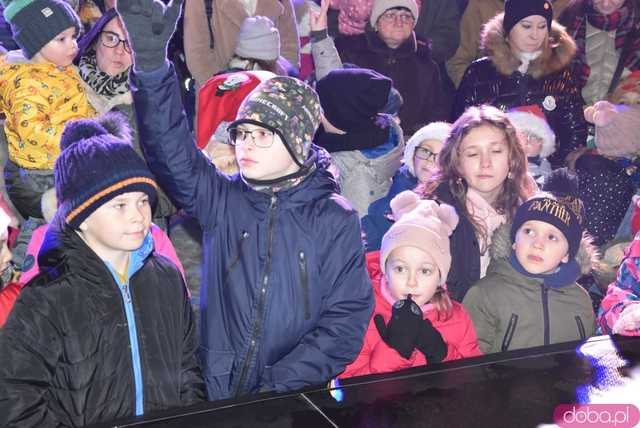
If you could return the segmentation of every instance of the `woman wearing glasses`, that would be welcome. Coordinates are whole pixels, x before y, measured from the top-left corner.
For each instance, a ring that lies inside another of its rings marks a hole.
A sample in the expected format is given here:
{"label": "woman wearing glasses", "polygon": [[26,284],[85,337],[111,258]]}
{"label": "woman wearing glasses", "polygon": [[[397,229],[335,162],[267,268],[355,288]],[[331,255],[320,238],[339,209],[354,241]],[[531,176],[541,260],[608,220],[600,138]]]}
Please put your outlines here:
{"label": "woman wearing glasses", "polygon": [[[88,99],[97,112],[101,114],[114,110],[118,110],[126,115],[132,132],[131,139],[134,149],[142,156],[137,134],[137,127],[133,107],[133,100],[128,81],[129,70],[132,64],[132,52],[122,22],[115,9],[109,9],[78,42],[79,49],[76,59],[80,75],[84,83]],[[157,225],[166,230],[167,226],[167,218],[174,213],[175,209],[164,193],[159,189],[158,202],[153,221]]]}
{"label": "woman wearing glasses", "polygon": [[403,191],[415,189],[418,185],[427,183],[436,171],[437,157],[443,146],[444,142],[451,130],[451,124],[444,122],[433,122],[417,131],[407,142],[404,150],[403,165],[394,175],[390,190],[386,196],[372,203],[369,207],[367,215],[361,219],[367,245],[367,252],[380,250],[381,241],[383,236],[393,223],[390,217],[391,211],[390,202],[395,196]]}

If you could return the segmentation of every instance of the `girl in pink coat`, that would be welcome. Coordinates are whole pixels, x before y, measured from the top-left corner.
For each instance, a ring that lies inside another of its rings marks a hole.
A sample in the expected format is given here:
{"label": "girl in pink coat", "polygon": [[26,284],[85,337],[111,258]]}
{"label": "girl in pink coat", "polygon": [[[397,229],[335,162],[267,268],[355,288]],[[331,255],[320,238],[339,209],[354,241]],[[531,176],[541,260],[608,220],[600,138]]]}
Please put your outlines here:
{"label": "girl in pink coat", "polygon": [[445,204],[440,205],[430,200],[421,200],[414,192],[406,191],[396,196],[390,203],[396,221],[383,238],[380,252],[372,252],[367,255],[367,264],[375,292],[376,306],[366,334],[363,347],[357,358],[344,371],[340,378],[397,371],[402,369],[481,355],[472,321],[461,304],[452,301],[447,294],[445,281],[451,264],[449,237],[459,221],[454,208]]}

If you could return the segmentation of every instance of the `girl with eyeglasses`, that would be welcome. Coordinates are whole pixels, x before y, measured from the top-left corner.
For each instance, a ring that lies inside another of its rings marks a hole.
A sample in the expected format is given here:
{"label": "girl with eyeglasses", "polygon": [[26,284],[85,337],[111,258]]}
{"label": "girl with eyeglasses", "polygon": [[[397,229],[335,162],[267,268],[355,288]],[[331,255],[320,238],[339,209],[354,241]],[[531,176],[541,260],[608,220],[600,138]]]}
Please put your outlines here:
{"label": "girl with eyeglasses", "polygon": [[444,122],[434,122],[421,128],[407,141],[404,149],[403,164],[393,177],[391,186],[387,195],[371,204],[366,215],[361,219],[367,245],[367,252],[379,250],[383,236],[393,223],[390,215],[391,211],[390,202],[395,196],[403,191],[415,189],[417,185],[427,183],[436,171],[437,157],[442,148],[444,142],[451,130],[451,124]]}

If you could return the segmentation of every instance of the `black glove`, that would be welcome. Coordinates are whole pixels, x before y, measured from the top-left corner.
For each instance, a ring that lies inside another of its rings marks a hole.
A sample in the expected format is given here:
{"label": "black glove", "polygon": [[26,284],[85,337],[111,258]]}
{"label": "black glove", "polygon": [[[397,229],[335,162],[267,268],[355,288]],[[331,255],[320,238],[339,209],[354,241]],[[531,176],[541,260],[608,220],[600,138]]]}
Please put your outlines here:
{"label": "black glove", "polygon": [[422,321],[416,343],[416,348],[425,355],[428,363],[439,363],[446,357],[448,350],[447,345],[443,339],[439,331],[433,327],[432,323],[427,319]]}
{"label": "black glove", "polygon": [[183,0],[173,0],[167,7],[161,0],[122,0],[117,2],[117,10],[125,26],[133,55],[135,69],[143,71],[151,71],[161,67],[167,57],[167,48],[170,40],[176,28],[176,24],[179,17]]}
{"label": "black glove", "polygon": [[397,351],[403,358],[408,359],[411,355],[416,346],[417,337],[420,332],[420,328],[422,321],[422,312],[419,306],[408,295],[407,299],[397,301],[393,306],[391,318],[386,326],[383,317],[379,314],[374,317],[374,323],[381,337],[386,344]]}

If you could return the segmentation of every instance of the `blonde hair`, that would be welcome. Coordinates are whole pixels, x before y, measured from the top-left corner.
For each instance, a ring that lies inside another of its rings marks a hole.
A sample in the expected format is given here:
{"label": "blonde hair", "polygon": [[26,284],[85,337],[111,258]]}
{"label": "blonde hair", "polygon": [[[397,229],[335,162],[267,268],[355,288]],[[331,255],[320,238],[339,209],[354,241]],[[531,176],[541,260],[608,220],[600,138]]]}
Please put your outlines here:
{"label": "blonde hair", "polygon": [[453,304],[449,295],[448,291],[442,286],[438,286],[434,294],[429,302],[433,304],[435,308],[436,314],[436,319],[439,321],[445,321],[449,319],[453,314]]}
{"label": "blonde hair", "polygon": [[494,107],[487,105],[469,107],[455,122],[449,136],[446,140],[437,160],[437,169],[431,181],[420,188],[421,193],[427,198],[437,198],[436,191],[439,186],[443,184],[447,185],[462,212],[457,214],[464,215],[472,224],[477,234],[482,242],[487,242],[487,232],[482,224],[476,221],[468,211],[466,201],[468,186],[465,179],[459,169],[462,143],[465,138],[472,130],[485,126],[489,126],[499,130],[504,134],[507,144],[508,154],[509,174],[503,183],[503,188],[492,205],[497,212],[506,216],[508,222],[511,222],[520,203],[528,198],[534,191],[528,177],[526,156],[522,145],[516,134],[515,129],[504,112]]}

